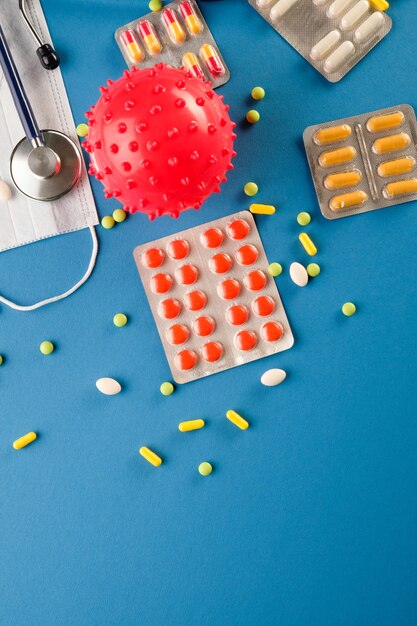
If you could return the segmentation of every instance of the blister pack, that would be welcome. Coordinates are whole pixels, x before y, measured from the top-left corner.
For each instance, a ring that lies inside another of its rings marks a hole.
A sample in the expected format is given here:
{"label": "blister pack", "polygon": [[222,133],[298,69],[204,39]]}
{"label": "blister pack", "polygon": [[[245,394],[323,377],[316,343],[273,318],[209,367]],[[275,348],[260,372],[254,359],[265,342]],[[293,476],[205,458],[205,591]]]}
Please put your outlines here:
{"label": "blister pack", "polygon": [[230,77],[230,73],[204,18],[195,0],[175,0],[164,6],[162,11],[149,13],[117,29],[115,33],[115,38],[128,66],[151,67],[157,63],[163,62],[173,67],[185,66],[194,76],[210,80],[214,89],[226,83]]}
{"label": "blister pack", "polygon": [[322,214],[330,220],[395,205],[417,199],[417,125],[415,111],[409,104],[396,106],[323,124],[311,126],[306,129],[303,136],[307,156]]}
{"label": "blister pack", "polygon": [[178,383],[183,383],[213,374],[290,348],[294,340],[275,282],[267,272],[268,262],[251,212],[243,211],[137,247],[133,253],[174,379]]}
{"label": "blister pack", "polygon": [[391,18],[385,13],[373,8],[371,0],[247,0],[280,35],[284,37],[302,56],[330,82],[337,82],[355,66],[372,48],[388,34],[392,26]]}

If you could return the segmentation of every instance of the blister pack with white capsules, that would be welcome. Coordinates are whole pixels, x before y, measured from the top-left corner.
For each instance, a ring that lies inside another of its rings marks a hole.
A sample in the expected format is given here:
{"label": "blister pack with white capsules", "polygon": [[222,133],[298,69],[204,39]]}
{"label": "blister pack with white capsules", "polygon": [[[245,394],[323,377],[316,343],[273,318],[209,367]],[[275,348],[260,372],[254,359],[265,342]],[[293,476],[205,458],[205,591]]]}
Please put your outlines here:
{"label": "blister pack with white capsules", "polygon": [[304,132],[304,144],[322,214],[330,220],[395,205],[417,199],[417,122],[414,110],[410,105],[400,105],[331,122],[308,127]]}
{"label": "blister pack with white capsules", "polygon": [[174,379],[178,383],[186,383],[290,348],[294,341],[290,326],[274,280],[268,273],[268,261],[251,212],[243,211],[137,247],[133,253]]}
{"label": "blister pack with white capsules", "polygon": [[247,0],[281,36],[285,39],[330,82],[337,82],[351,70],[372,48],[388,34],[392,26],[391,18],[376,6],[389,6],[384,0]]}

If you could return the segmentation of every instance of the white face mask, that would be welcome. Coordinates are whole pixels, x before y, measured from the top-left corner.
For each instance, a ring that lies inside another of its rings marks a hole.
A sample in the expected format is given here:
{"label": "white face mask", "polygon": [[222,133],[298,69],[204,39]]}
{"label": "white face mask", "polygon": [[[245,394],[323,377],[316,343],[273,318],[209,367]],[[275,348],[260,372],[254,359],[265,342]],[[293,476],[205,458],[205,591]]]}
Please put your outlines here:
{"label": "white face mask", "polygon": [[[30,306],[19,306],[0,295],[0,302],[21,310],[31,310],[68,296],[81,286],[89,277],[93,269],[97,253],[97,241],[94,226],[98,221],[95,205],[84,163],[81,179],[69,193],[54,202],[42,202],[29,199],[13,188],[9,170],[9,158],[15,146],[23,137],[24,133],[7,84],[0,69],[0,178],[8,183],[13,190],[13,196],[9,202],[0,201],[0,252],[59,234],[67,233],[89,227],[93,241],[93,251],[89,266],[85,275],[71,290]],[[8,1],[1,6],[2,25],[23,84],[41,129],[60,130],[78,142],[74,129],[74,123],[60,69],[49,71],[42,68],[36,53],[36,45],[19,14],[18,7],[18,0]],[[45,41],[52,41],[50,36],[39,0],[32,0],[28,5],[29,13]]]}

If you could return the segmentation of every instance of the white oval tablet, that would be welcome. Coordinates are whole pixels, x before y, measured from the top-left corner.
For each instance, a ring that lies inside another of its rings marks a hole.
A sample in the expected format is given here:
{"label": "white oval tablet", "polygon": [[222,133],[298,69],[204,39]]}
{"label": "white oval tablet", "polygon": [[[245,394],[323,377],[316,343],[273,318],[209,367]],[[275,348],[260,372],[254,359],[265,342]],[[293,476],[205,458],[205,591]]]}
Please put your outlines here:
{"label": "white oval tablet", "polygon": [[311,50],[310,55],[313,60],[318,61],[322,59],[329,54],[332,49],[338,44],[341,39],[341,33],[337,30],[331,31],[324,37],[318,42],[317,42]]}
{"label": "white oval tablet", "polygon": [[329,74],[337,71],[340,67],[344,63],[353,55],[355,51],[355,47],[351,41],[344,41],[339,47],[334,50],[326,60],[324,64],[324,71]]}
{"label": "white oval tablet", "polygon": [[362,43],[378,32],[383,25],[385,20],[384,14],[380,12],[375,12],[359,26],[355,32],[355,39],[358,43]]}
{"label": "white oval tablet", "polygon": [[286,373],[283,369],[274,368],[265,372],[260,379],[262,384],[266,386],[275,386],[280,384],[284,381],[286,377]]}
{"label": "white oval tablet", "polygon": [[291,280],[298,286],[303,287],[307,285],[308,281],[308,274],[304,266],[297,262],[293,262],[290,266],[289,271]]}
{"label": "white oval tablet", "polygon": [[356,26],[357,24],[368,11],[370,7],[368,0],[359,0],[359,2],[346,13],[341,20],[340,25],[341,30],[349,30]]}
{"label": "white oval tablet", "polygon": [[96,384],[97,389],[102,393],[106,395],[114,395],[118,394],[121,390],[121,386],[119,382],[114,379],[107,377],[97,379]]}
{"label": "white oval tablet", "polygon": [[10,187],[5,181],[1,180],[0,181],[0,201],[9,201],[12,197],[12,191]]}

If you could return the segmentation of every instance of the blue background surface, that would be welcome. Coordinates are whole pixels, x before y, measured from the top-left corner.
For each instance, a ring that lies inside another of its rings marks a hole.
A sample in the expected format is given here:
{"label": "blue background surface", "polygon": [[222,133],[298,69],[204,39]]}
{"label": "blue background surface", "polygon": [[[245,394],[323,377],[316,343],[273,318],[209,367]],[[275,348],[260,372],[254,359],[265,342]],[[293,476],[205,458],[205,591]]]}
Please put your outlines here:
{"label": "blue background surface", "polygon": [[[416,309],[416,202],[329,223],[319,212],[302,144],[301,134],[307,125],[407,102],[417,107],[416,1],[393,0],[391,34],[338,84],[329,84],[263,21],[245,1],[201,2],[201,7],[232,71],[232,80],[221,89],[238,125],[236,166],[220,195],[209,199],[200,212],[186,211],[177,222],[166,217],[151,223],[143,216],[134,216],[110,232],[99,228],[100,252],[96,269],[88,284],[68,300],[30,314],[0,308],[0,352],[7,358],[0,370],[0,624],[91,626],[143,624],[191,625],[370,626],[411,626],[417,623]],[[260,185],[259,201],[278,204],[277,215],[256,220],[269,258],[281,262],[286,269],[277,282],[297,340],[292,350],[178,388],[170,398],[161,397],[158,385],[171,376],[131,254],[135,245],[248,207],[241,187],[249,179]],[[146,12],[145,1],[117,0],[44,0],[43,4],[56,47],[63,56],[62,68],[76,122],[97,98],[99,84],[120,74],[125,65],[112,36],[116,27]],[[21,301],[33,302],[72,285],[83,273],[90,254],[90,238],[87,230],[2,253],[0,260],[0,291]],[[297,240],[299,228],[294,218],[300,210],[309,210],[314,218],[308,230],[318,246],[322,274],[302,290],[291,283],[287,272],[290,261],[308,262]],[[240,123],[250,103],[249,90],[260,83],[268,95],[258,106],[263,119],[252,128]],[[105,374],[118,378],[125,388],[119,396],[107,399],[95,390],[95,380]],[[268,390],[259,383],[261,373],[272,366],[285,368],[289,376],[282,386]],[[166,462],[156,470],[137,455],[138,446],[146,444],[160,452]],[[250,419],[251,428],[243,433],[225,421],[225,411],[232,406]],[[208,420],[205,430],[185,436],[177,432],[178,421],[198,417]],[[11,441],[32,429],[40,433],[39,440],[21,452],[14,452]],[[101,216],[118,206],[104,199],[99,185],[93,185]],[[348,299],[358,303],[357,316],[343,318],[339,306]],[[113,313],[124,310],[131,320],[123,330],[112,326]],[[52,357],[42,357],[37,347],[46,338],[58,345]],[[196,466],[207,459],[216,467],[210,478],[199,477]]]}

